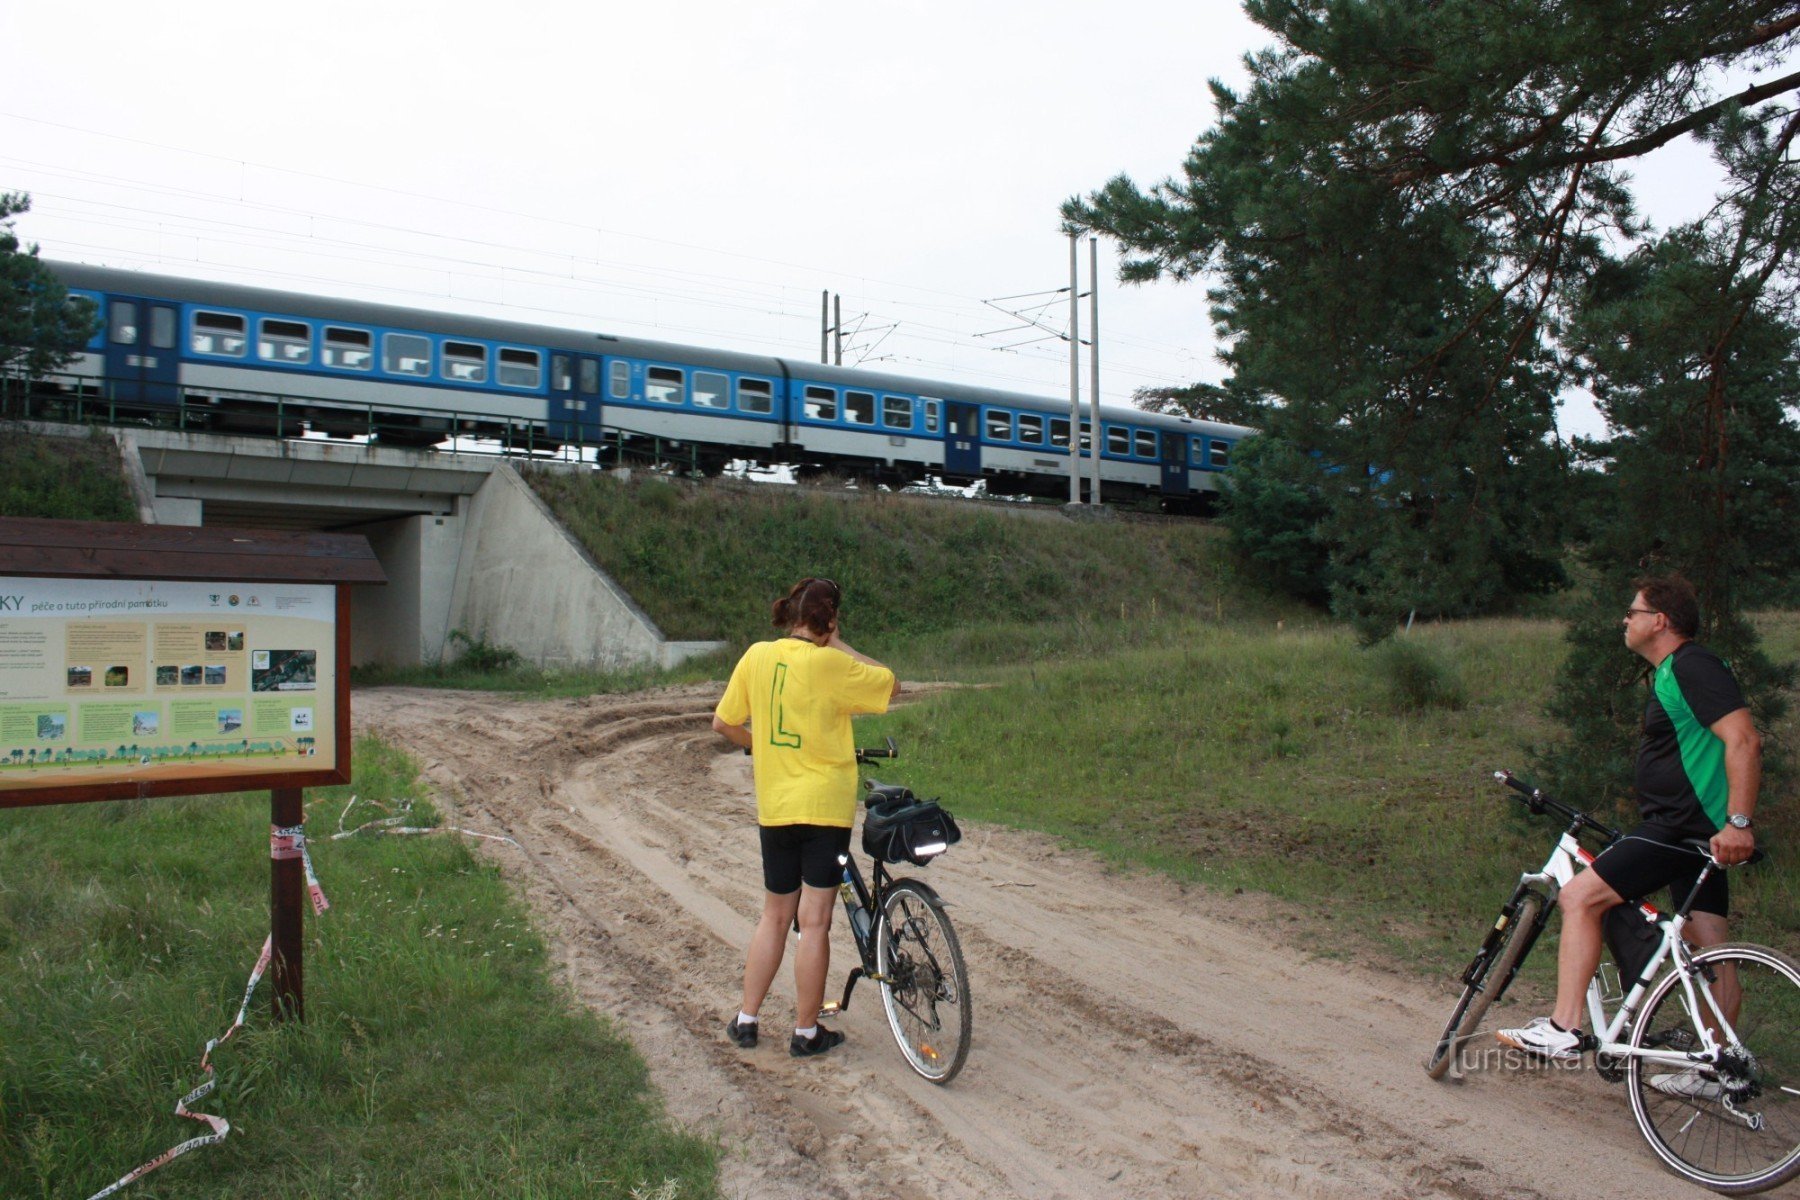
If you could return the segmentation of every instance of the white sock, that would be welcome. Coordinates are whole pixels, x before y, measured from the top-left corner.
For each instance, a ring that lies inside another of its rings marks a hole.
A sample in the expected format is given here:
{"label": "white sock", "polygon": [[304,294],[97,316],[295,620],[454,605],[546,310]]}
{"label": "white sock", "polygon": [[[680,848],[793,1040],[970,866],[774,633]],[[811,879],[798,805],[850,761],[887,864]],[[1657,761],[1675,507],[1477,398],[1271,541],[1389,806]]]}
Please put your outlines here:
{"label": "white sock", "polygon": [[803,1029],[797,1027],[795,1031],[795,1036],[805,1040],[810,1040],[816,1036],[818,1032],[818,1026],[816,1025]]}
{"label": "white sock", "polygon": [[743,1026],[756,1025],[759,1017],[740,1011],[737,1018],[738,1025]]}

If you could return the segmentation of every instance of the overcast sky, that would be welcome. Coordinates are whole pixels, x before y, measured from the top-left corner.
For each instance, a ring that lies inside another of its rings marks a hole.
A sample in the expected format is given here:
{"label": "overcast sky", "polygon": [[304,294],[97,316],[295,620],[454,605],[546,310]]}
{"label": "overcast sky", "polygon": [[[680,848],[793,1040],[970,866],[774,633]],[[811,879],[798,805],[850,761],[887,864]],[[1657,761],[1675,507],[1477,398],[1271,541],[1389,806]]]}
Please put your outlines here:
{"label": "overcast sky", "polygon": [[[17,228],[51,257],[805,358],[818,356],[821,290],[842,293],[847,363],[1057,396],[1068,395],[1067,297],[1048,294],[1068,283],[1068,248],[1057,205],[1123,171],[1145,185],[1175,172],[1197,135],[1213,121],[1206,80],[1243,81],[1242,55],[1269,41],[1229,0],[807,2],[599,5],[325,2],[297,5],[191,2],[176,6],[11,1],[0,6],[0,189],[31,192],[34,207]],[[1124,404],[1138,387],[1220,380],[1202,284],[1118,286],[1114,249],[1100,244],[1102,401]],[[1709,196],[1703,159],[1683,150],[1639,168],[1646,209],[1665,222],[1694,214]],[[983,302],[1003,299],[1007,308],[1041,307],[1042,333]],[[1573,404],[1564,430],[1599,432],[1590,408]]]}

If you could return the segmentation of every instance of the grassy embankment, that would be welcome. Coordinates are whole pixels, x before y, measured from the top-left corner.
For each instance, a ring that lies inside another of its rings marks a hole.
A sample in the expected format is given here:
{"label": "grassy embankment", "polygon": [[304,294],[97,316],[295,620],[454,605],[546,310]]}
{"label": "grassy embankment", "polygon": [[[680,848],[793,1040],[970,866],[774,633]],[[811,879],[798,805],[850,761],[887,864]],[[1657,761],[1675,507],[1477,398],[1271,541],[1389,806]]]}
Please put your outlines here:
{"label": "grassy embankment", "polygon": [[[850,640],[912,677],[980,681],[994,686],[933,696],[865,729],[901,738],[908,760],[889,773],[945,798],[957,812],[1060,834],[1123,864],[1152,868],[1220,890],[1258,890],[1302,906],[1313,945],[1353,942],[1437,972],[1458,968],[1520,869],[1541,863],[1556,833],[1489,780],[1495,767],[1525,771],[1530,748],[1557,736],[1540,714],[1562,651],[1560,624],[1544,618],[1429,625],[1371,652],[1343,629],[1260,596],[1235,581],[1217,530],[1189,524],[1068,523],[878,496],[864,504],[796,489],[693,489],[659,480],[624,485],[602,478],[539,477],[537,487],[570,528],[675,637],[761,638],[767,601],[803,573],[827,573],[845,586]],[[1800,828],[1795,781],[1770,780],[1759,821],[1778,858],[1733,880],[1741,933],[1800,951],[1800,875],[1781,861]],[[1763,621],[1771,652],[1800,657],[1800,617],[1775,613]],[[1777,733],[1791,742],[1800,718]]]}
{"label": "grassy embankment", "polygon": [[[314,861],[333,907],[307,924],[307,1022],[273,1026],[265,980],[246,1026],[213,1054],[220,1088],[194,1107],[227,1117],[234,1131],[222,1145],[195,1150],[130,1187],[131,1197],[548,1197],[709,1196],[714,1186],[714,1147],[668,1128],[637,1055],[613,1028],[576,1006],[551,980],[544,946],[494,867],[453,836],[327,839],[352,790],[362,797],[348,825],[387,811],[380,802],[419,794],[413,764],[377,742],[357,745],[356,787],[308,791]],[[0,809],[0,1196],[83,1197],[204,1127],[171,1116],[174,1101],[200,1081],[199,1050],[228,1027],[268,924],[267,795]],[[419,824],[433,821],[428,805],[414,810]]]}
{"label": "grassy embankment", "polygon": [[115,443],[99,429],[81,438],[44,437],[9,430],[0,433],[0,516],[82,520],[136,522],[137,513],[124,480]]}

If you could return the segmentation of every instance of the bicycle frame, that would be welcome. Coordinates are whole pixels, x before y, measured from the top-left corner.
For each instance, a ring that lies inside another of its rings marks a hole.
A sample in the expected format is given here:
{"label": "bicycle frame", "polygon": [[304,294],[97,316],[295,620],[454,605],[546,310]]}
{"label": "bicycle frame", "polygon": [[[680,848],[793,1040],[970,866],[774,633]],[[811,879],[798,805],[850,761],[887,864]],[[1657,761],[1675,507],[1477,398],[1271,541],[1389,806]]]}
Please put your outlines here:
{"label": "bicycle frame", "polygon": [[[893,879],[880,860],[873,860],[871,883],[865,881],[853,854],[847,851],[838,858],[844,874],[839,886],[840,898],[850,913],[850,932],[862,962],[849,973],[840,1001],[826,1003],[821,1010],[822,1014],[829,1015],[847,1010],[855,984],[863,977],[881,983],[885,978],[878,973],[874,933],[880,918],[882,901]],[[866,927],[859,930],[853,914],[860,911],[869,918]]]}
{"label": "bicycle frame", "polygon": [[[1680,1067],[1717,1065],[1724,1046],[1738,1039],[1708,986],[1696,990],[1692,953],[1683,936],[1688,920],[1685,909],[1667,918],[1651,905],[1639,903],[1638,910],[1661,927],[1662,941],[1610,1020],[1606,1017],[1604,988],[1598,971],[1588,985],[1586,1000],[1593,1051],[1615,1059],[1633,1058]],[[1636,1048],[1620,1040],[1631,1028],[1644,997],[1669,960],[1680,976],[1686,1010],[1701,1040],[1702,1049],[1693,1053]],[[1538,888],[1547,900],[1539,923],[1546,919],[1562,888],[1574,878],[1578,868],[1590,867],[1596,856],[1578,844],[1576,836],[1584,822],[1578,819],[1563,833],[1540,871],[1521,875],[1519,889]],[[1694,894],[1710,871],[1718,868],[1709,863],[1695,882]],[[1704,995],[1706,1008],[1716,1025],[1704,1019],[1698,995]],[[1714,1033],[1715,1028],[1724,1033],[1723,1043]]]}

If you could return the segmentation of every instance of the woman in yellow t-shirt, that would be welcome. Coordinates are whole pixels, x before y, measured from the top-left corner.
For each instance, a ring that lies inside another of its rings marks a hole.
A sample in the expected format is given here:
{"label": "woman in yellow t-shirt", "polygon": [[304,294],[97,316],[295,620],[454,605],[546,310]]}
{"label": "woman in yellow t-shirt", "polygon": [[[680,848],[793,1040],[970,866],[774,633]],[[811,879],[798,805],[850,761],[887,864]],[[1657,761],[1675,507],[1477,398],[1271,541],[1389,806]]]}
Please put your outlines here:
{"label": "woman in yellow t-shirt", "polygon": [[840,588],[830,580],[808,577],[773,604],[773,624],[784,636],[751,646],[737,664],[713,718],[713,729],[752,754],[766,894],[762,914],[747,954],[741,1012],[727,1025],[728,1036],[743,1049],[757,1045],[758,1011],[781,964],[790,927],[798,920],[801,937],[795,960],[796,1022],[789,1053],[797,1058],[821,1054],[844,1041],[843,1034],[817,1025],[829,964],[829,933],[841,871],[837,857],[847,852],[855,813],[857,780],[851,715],[884,712],[900,686],[892,671],[844,643],[839,633]]}

